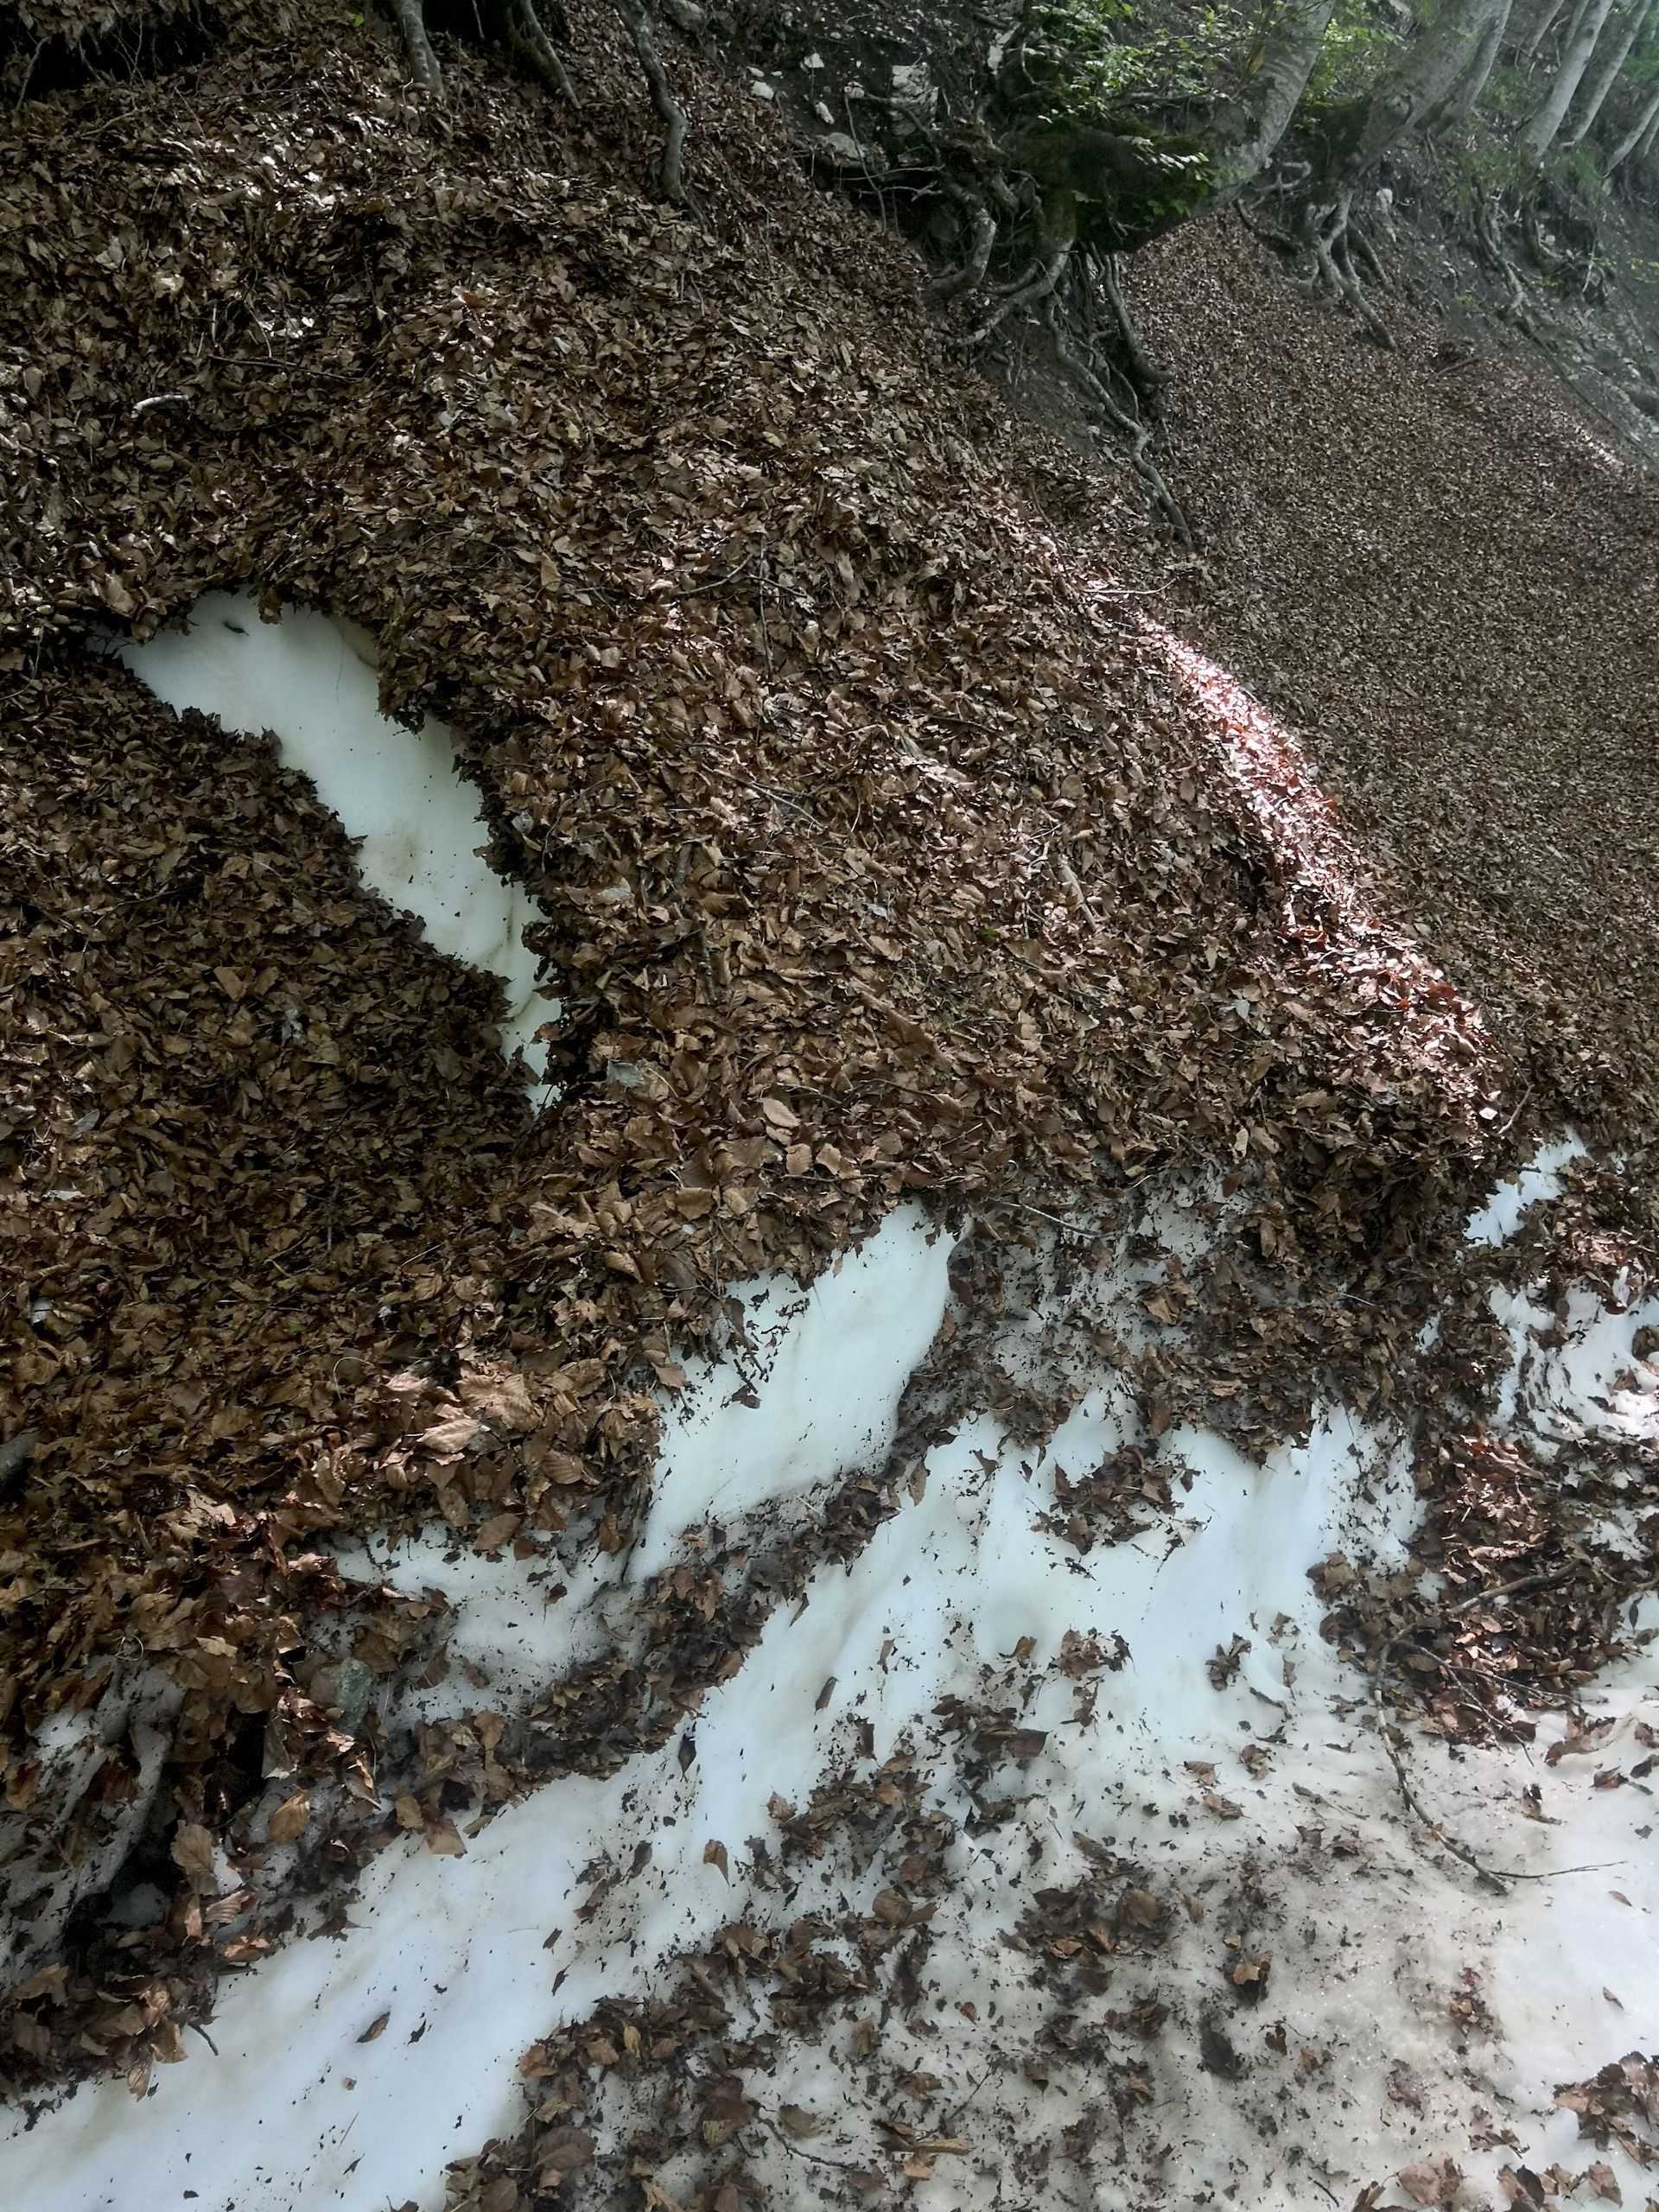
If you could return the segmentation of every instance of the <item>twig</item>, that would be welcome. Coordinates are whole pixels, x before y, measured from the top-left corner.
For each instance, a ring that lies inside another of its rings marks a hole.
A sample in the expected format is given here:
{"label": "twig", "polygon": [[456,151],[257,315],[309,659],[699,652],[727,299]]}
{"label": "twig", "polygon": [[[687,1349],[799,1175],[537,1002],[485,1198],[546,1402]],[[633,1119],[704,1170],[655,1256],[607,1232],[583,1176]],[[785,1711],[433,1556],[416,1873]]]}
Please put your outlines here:
{"label": "twig", "polygon": [[13,113],[21,111],[32,81],[35,67],[48,41],[42,37],[37,42],[31,54],[14,104]]}
{"label": "twig", "polygon": [[[1380,1737],[1406,1807],[1449,1853],[1492,1885],[1524,1880],[1542,1881],[1572,1874],[1599,1871],[1617,1861],[1537,1870],[1507,1870],[1491,1867],[1434,1819],[1416,1793],[1406,1772],[1384,1702],[1388,1667],[1396,1648],[1415,1638],[1418,1629],[1399,1630],[1384,1643],[1373,1666],[1371,1688]],[[1498,1599],[1555,1586],[1569,1580],[1580,1570],[1575,1566],[1528,1576],[1474,1593],[1451,1609],[1445,1618],[1452,1620]]]}

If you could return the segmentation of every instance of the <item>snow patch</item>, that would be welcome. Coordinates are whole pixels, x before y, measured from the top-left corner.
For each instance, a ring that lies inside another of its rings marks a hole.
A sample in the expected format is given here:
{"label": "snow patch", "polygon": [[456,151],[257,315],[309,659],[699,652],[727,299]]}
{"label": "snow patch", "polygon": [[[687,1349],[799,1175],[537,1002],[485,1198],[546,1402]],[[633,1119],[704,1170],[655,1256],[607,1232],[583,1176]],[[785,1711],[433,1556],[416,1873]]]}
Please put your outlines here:
{"label": "snow patch", "polygon": [[[1103,1366],[1045,1446],[1022,1445],[982,1414],[931,1449],[895,1513],[848,1564],[823,1566],[677,1738],[602,1781],[567,1776],[479,1828],[459,1860],[397,1842],[367,1868],[344,1941],[294,1942],[223,1993],[210,2052],[161,2072],[143,2101],[105,2082],[0,2140],[11,2196],[43,2212],[110,2212],[194,2191],[203,2204],[371,2212],[407,2200],[436,2212],[443,2163],[518,2125],[522,2050],[598,2001],[652,1993],[723,1924],[780,1910],[747,1844],[769,1833],[773,1795],[801,1807],[862,1739],[877,1760],[909,1746],[953,1833],[923,1967],[925,2000],[882,2032],[921,2037],[906,2062],[937,2076],[939,2133],[972,2138],[974,2158],[944,2159],[914,2194],[926,2212],[1028,2201],[1032,2158],[1056,2159],[1052,2201],[1116,2212],[1160,2196],[1302,2208],[1313,2177],[1338,2202],[1450,2145],[1491,2202],[1500,2162],[1585,2162],[1554,2087],[1659,2040],[1659,1870],[1645,1841],[1646,1789],[1595,1786],[1659,1715],[1651,1655],[1623,1669],[1587,1700],[1608,1724],[1589,1756],[1547,1765],[1524,1746],[1445,1752],[1419,1738],[1405,1752],[1433,1814],[1492,1862],[1558,1877],[1492,1896],[1407,1819],[1375,1724],[1368,1681],[1324,1640],[1308,1568],[1336,1549],[1403,1567],[1416,1510],[1404,1437],[1332,1404],[1306,1440],[1255,1464],[1201,1426],[1141,1435],[1126,1379]],[[747,1287],[742,1338],[694,1374],[671,1420],[636,1574],[674,1560],[680,1530],[790,1501],[888,1452],[902,1393],[948,1310],[950,1241],[907,1209],[806,1293],[779,1281]],[[616,1602],[612,1561],[551,1607],[535,1567],[448,1551],[442,1537],[387,1555],[347,1554],[351,1572],[443,1593],[495,1706],[578,1657]],[[1534,1333],[1554,1316],[1515,1300],[1508,1421],[1592,1434],[1645,1435],[1653,1393],[1625,1373],[1647,1306],[1616,1314],[1582,1292],[1552,1344]],[[1007,1937],[1045,1885],[1077,1883],[1101,1848],[1144,1868],[1167,1921],[1155,1962],[1121,1955],[1103,1982],[1055,1998],[1052,1967]],[[745,2088],[767,2113],[791,2100],[826,2115],[823,2157],[883,2171],[893,2156],[849,2019],[812,2044],[786,2037]],[[1061,1470],[1075,1484],[1105,1466],[1131,1438],[1175,1503],[1124,1540],[1079,1551],[1051,1523]],[[1144,1984],[1170,2011],[1144,2060],[1158,2102],[1138,2134],[1102,2093],[1108,2008],[1133,2004]],[[884,1871],[830,1851],[790,1871],[786,1916],[868,1914]],[[991,1789],[948,1716],[990,1699],[1016,1718],[1021,1740]],[[775,2128],[746,2138],[746,2156],[780,2202],[804,2202],[796,2158]],[[1132,1305],[1146,1264],[1119,1260],[1070,1290],[1080,1312]],[[615,2155],[642,2120],[626,2069],[602,2087],[601,2156]],[[1239,2007],[1226,1979],[1229,1938],[1274,1955],[1260,2010]],[[1218,2018],[1237,2048],[1236,2074],[1198,2063],[1197,2037]],[[1030,1356],[1044,1313],[1010,1313],[1005,1371]],[[1452,2007],[1475,1993],[1492,2021],[1459,2041]],[[1642,2178],[1616,2149],[1602,2154],[1637,2202]],[[1471,2109],[1497,2103],[1497,2120],[1471,2152]],[[1166,1229],[1191,1248],[1190,1208],[1167,1203]],[[1078,1672],[1078,1638],[1104,1655]]]}
{"label": "snow patch", "polygon": [[1575,1135],[1570,1135],[1542,1148],[1517,1176],[1500,1184],[1484,1205],[1473,1215],[1465,1226],[1465,1239],[1468,1243],[1497,1247],[1508,1242],[1514,1235],[1526,1209],[1560,1195],[1562,1169],[1586,1154],[1586,1148]]}
{"label": "snow patch", "polygon": [[191,708],[217,717],[226,731],[246,736],[274,732],[284,765],[306,774],[359,844],[358,864],[363,881],[398,908],[420,918],[436,949],[500,977],[508,1001],[502,1048],[519,1051],[536,1076],[544,1073],[546,1056],[533,1033],[556,1009],[537,994],[540,962],[524,943],[524,928],[541,917],[524,886],[494,874],[478,853],[491,837],[473,786],[461,779],[448,727],[429,716],[415,733],[379,713],[374,640],[358,626],[307,609],[289,609],[277,623],[263,622],[254,594],[216,592],[200,599],[184,627],[122,643],[118,658],[176,713]]}
{"label": "snow patch", "polygon": [[948,1262],[957,1239],[930,1228],[918,1207],[897,1209],[873,1236],[804,1290],[782,1277],[741,1289],[747,1351],[688,1369],[687,1388],[666,1414],[652,1510],[632,1559],[635,1576],[653,1574],[670,1562],[681,1531],[714,1513],[730,1520],[761,1504],[793,1497],[855,1469],[879,1465],[893,1438],[899,1398],[939,1327],[949,1294]]}

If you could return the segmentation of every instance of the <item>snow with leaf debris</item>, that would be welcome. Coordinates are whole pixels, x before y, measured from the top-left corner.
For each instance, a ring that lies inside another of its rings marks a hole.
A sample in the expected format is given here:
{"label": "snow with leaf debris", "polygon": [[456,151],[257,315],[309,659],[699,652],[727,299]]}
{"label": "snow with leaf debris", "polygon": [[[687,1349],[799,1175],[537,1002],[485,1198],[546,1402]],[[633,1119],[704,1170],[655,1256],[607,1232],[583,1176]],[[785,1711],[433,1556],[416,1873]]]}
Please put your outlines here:
{"label": "snow with leaf debris", "polygon": [[[1585,1756],[1415,1751],[1418,1784],[1450,1828],[1502,1865],[1542,1876],[1495,1896],[1409,1828],[1372,1725],[1368,1685],[1323,1642],[1308,1567],[1340,1546],[1401,1565],[1416,1511],[1402,1440],[1330,1406],[1306,1441],[1253,1465],[1216,1433],[1174,1428],[1154,1449],[1177,1499],[1173,1519],[1082,1557],[1036,1521],[1059,1467],[1078,1476],[1123,1442],[1133,1410],[1122,1379],[1104,1370],[1044,1448],[1024,1452],[984,1415],[931,1450],[906,1502],[848,1566],[826,1565],[696,1716],[694,1757],[673,1741],[604,1781],[563,1777],[476,1828],[460,1859],[393,1847],[370,1866],[343,1938],[295,1942],[226,1991],[206,2045],[135,2102],[116,2082],[88,2087],[7,2139],[0,2161],[13,2201],[51,2212],[194,2202],[218,2208],[439,2206],[443,2166],[520,2125],[520,2054],[600,2001],[660,1990],[682,1955],[766,1902],[752,1841],[847,1759],[912,1756],[951,1834],[920,2002],[882,2032],[904,2044],[929,2153],[915,2201],[937,2208],[1014,2203],[1062,2140],[1050,2202],[1111,2207],[1215,2196],[1288,2207],[1407,2173],[1409,2201],[1493,2202],[1498,2166],[1575,2160],[1574,2119],[1553,2107],[1555,2087],[1659,2040],[1659,1897],[1645,1786],[1595,1786],[1659,1717],[1654,1662],[1644,1656],[1599,1687]],[[941,1319],[949,1245],[913,1214],[895,1217],[811,1296],[760,1283],[742,1295],[764,1322],[744,1355],[693,1376],[671,1427],[645,1563],[676,1556],[675,1532],[716,1509],[729,1521],[883,1457],[900,1388]],[[535,1620],[521,1571],[407,1548],[391,1571],[447,1595],[496,1700],[519,1699],[582,1646],[626,1629],[615,1571]],[[1125,1959],[1059,2005],[1076,2054],[1054,2048],[1054,2001],[1005,1936],[1044,1886],[1089,1882],[1104,1863],[1150,1903],[1163,1947]],[[1516,1351],[1552,1422],[1618,1438],[1651,1433],[1656,1377],[1630,1346],[1658,1307],[1615,1313],[1581,1295],[1559,1344]],[[761,2115],[812,2114],[811,2155],[902,2183],[844,2025],[744,2083]],[[1173,2019],[1146,2074],[1154,2125],[1127,2132],[1091,2057],[1090,2014],[1154,1996]],[[991,1685],[1014,1713],[1009,1814],[976,1840],[976,1791],[938,1711]],[[789,1912],[870,1910],[884,1875],[830,1853],[795,1874]],[[823,2171],[771,2123],[749,2162],[788,2202]],[[638,2095],[619,2075],[603,2094],[600,2159],[627,2139]],[[1636,2202],[1642,2177],[1616,2145],[1599,2154]],[[1235,1970],[1262,1978],[1259,2001],[1240,2005]],[[1190,1236],[1178,1198],[1163,1210],[1171,1240]],[[1128,1307],[1134,1268],[1100,1294]]]}

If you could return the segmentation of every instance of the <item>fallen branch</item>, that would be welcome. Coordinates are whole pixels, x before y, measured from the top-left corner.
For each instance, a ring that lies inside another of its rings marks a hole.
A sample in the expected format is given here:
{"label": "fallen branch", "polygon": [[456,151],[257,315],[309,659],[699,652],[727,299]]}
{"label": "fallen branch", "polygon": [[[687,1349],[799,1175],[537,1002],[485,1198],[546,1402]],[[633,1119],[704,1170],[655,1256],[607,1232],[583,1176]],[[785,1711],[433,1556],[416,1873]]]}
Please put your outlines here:
{"label": "fallen branch", "polygon": [[[1505,1870],[1489,1866],[1433,1816],[1414,1789],[1407,1772],[1384,1701],[1389,1666],[1395,1649],[1416,1638],[1418,1629],[1399,1630],[1382,1646],[1372,1670],[1372,1698],[1380,1737],[1406,1808],[1448,1852],[1494,1888],[1510,1882],[1546,1880],[1573,1874],[1603,1870],[1612,1862],[1537,1870]],[[1444,1618],[1453,1620],[1493,1600],[1557,1585],[1571,1579],[1579,1571],[1576,1566],[1532,1575],[1474,1593],[1451,1610]]]}

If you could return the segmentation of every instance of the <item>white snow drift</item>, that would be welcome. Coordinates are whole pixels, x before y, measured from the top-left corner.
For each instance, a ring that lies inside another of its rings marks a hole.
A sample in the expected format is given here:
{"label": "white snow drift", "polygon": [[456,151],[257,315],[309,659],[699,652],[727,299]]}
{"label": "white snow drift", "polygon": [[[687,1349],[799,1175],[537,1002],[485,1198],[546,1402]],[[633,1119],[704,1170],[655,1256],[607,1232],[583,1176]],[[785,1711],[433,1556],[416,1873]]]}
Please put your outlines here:
{"label": "white snow drift", "polygon": [[226,731],[249,736],[274,732],[285,765],[308,775],[359,845],[359,866],[365,884],[423,922],[435,948],[501,977],[508,1003],[503,1048],[521,1050],[534,1074],[543,1072],[546,1052],[532,1038],[554,1009],[537,995],[539,963],[522,936],[538,912],[523,886],[494,874],[477,850],[490,837],[472,786],[461,780],[449,731],[430,716],[412,733],[379,713],[374,640],[359,626],[310,610],[289,609],[276,624],[262,621],[254,595],[212,593],[199,601],[187,626],[120,646],[122,661],[176,712],[190,708],[217,716]]}

